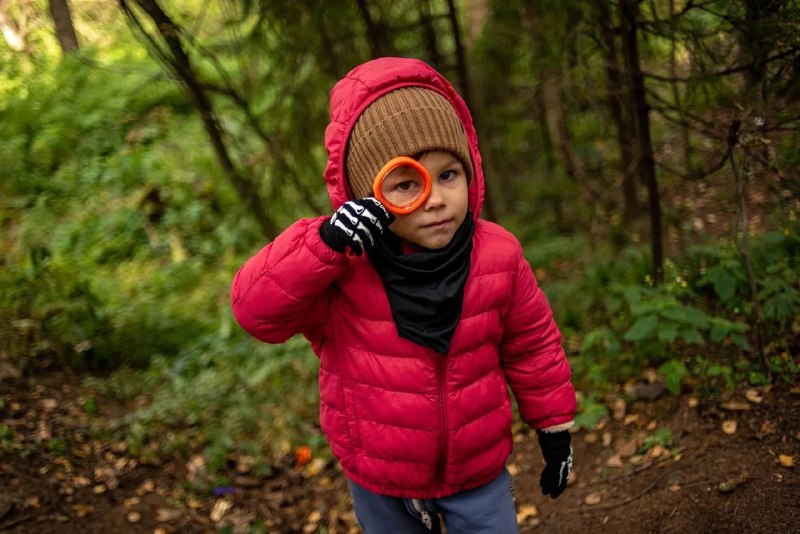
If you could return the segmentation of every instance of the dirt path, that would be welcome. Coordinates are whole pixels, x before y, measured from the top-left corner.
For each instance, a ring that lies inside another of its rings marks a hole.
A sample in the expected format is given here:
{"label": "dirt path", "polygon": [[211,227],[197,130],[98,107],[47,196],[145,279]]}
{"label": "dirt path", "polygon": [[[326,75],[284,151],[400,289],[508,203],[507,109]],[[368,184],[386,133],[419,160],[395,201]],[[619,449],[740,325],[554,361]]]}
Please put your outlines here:
{"label": "dirt path", "polygon": [[[751,392],[751,401],[738,397],[724,407],[696,405],[690,397],[663,397],[653,402],[617,403],[615,415],[601,428],[574,434],[575,478],[567,492],[555,502],[542,498],[537,486],[540,460],[535,436],[523,431],[516,435],[516,450],[509,463],[515,481],[522,532],[798,532],[800,528],[800,474],[797,467],[780,465],[800,464],[800,389],[782,385],[767,391]],[[214,495],[192,492],[193,485],[203,478],[204,458],[197,454],[189,460],[130,455],[124,444],[93,439],[92,426],[105,415],[87,416],[76,381],[53,375],[36,381],[17,378],[0,381],[0,532],[216,532],[219,527],[231,532],[357,532],[343,476],[335,463],[313,460],[298,472],[294,457],[288,457],[267,477],[256,477],[241,458],[230,460],[229,486],[216,488]]]}

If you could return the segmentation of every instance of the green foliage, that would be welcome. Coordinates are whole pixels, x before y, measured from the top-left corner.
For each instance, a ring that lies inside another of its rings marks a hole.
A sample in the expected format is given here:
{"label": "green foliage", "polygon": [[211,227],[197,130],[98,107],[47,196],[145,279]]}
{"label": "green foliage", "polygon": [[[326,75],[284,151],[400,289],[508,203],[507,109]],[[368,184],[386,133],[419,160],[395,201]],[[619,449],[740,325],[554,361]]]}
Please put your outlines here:
{"label": "green foliage", "polygon": [[681,392],[681,386],[683,378],[688,374],[687,366],[680,360],[673,359],[665,362],[659,367],[659,372],[664,376],[667,389],[674,395],[679,395]]}
{"label": "green foliage", "polygon": [[661,427],[654,431],[651,435],[646,436],[643,441],[640,451],[642,453],[648,451],[657,445],[661,446],[668,449],[672,448],[673,440],[672,432],[669,428]]}
{"label": "green foliage", "polygon": [[608,410],[602,402],[598,402],[593,396],[585,396],[579,393],[578,396],[578,413],[575,418],[575,426],[580,429],[593,429],[600,421],[608,416]]}

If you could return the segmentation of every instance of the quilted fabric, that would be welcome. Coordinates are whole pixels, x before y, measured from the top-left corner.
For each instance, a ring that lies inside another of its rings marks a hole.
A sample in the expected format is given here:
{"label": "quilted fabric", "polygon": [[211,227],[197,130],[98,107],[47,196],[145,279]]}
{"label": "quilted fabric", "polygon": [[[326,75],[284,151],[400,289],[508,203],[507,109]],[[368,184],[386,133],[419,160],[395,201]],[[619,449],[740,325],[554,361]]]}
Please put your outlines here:
{"label": "quilted fabric", "polygon": [[[510,387],[516,397],[523,420],[534,428],[548,428],[571,422],[576,406],[570,371],[549,306],[514,235],[492,223],[477,219],[462,316],[447,356],[398,337],[383,284],[366,256],[351,260],[329,248],[319,239],[320,218],[299,220],[244,264],[234,279],[232,290],[233,314],[244,329],[265,342],[280,343],[297,333],[307,336],[320,359],[321,427],[348,477],[366,489],[385,495],[409,498],[437,498],[482,485],[499,475],[512,448]],[[347,137],[360,112],[377,97],[399,87],[418,85],[438,91],[451,102],[465,127],[475,168],[469,191],[471,213],[480,214],[484,185],[477,139],[468,109],[447,81],[422,61],[384,57],[359,66],[335,86],[331,95],[331,122],[324,137],[330,158],[324,175],[334,209],[351,197],[343,171]]]}

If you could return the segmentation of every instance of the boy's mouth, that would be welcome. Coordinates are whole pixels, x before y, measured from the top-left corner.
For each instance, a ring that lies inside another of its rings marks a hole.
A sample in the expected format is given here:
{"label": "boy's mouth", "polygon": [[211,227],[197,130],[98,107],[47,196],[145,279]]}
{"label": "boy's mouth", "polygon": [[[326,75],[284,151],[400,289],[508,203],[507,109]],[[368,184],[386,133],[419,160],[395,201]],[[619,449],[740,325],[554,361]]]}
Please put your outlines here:
{"label": "boy's mouth", "polygon": [[443,228],[447,226],[448,224],[452,222],[452,219],[443,219],[445,220],[436,221],[432,223],[428,224],[422,226],[422,228],[429,229],[434,229],[432,230]]}

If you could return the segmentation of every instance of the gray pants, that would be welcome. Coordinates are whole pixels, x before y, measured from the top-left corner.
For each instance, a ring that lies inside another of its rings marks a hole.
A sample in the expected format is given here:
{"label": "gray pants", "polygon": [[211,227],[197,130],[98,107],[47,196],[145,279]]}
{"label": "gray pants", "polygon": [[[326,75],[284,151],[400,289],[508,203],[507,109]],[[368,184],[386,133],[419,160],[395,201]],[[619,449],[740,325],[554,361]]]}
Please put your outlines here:
{"label": "gray pants", "polygon": [[357,519],[365,534],[381,534],[390,532],[394,534],[441,534],[440,517],[444,521],[448,534],[514,534],[518,533],[511,477],[505,468],[498,477],[483,486],[438,499],[406,499],[382,496],[372,492],[350,481],[349,486]]}

